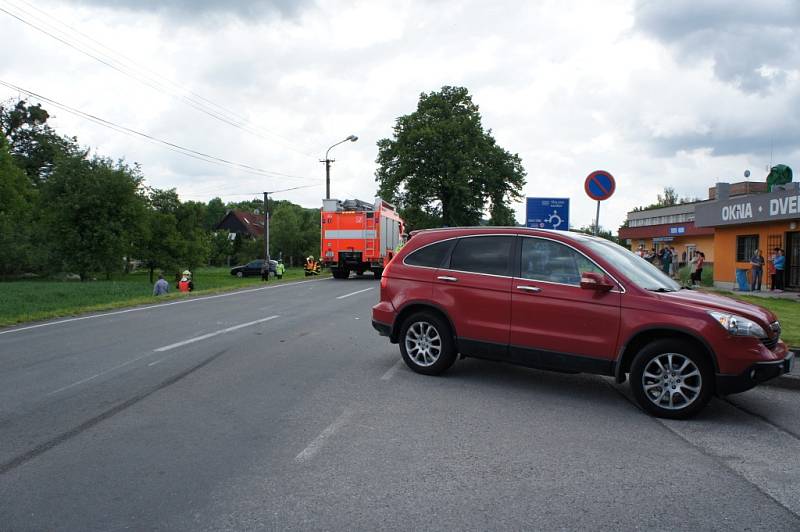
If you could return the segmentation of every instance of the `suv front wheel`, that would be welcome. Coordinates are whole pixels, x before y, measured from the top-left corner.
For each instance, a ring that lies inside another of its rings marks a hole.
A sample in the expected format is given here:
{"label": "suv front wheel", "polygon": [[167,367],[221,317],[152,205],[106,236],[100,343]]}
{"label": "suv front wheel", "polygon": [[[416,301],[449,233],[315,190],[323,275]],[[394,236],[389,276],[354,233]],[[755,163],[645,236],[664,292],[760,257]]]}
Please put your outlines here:
{"label": "suv front wheel", "polygon": [[713,371],[707,358],[697,351],[691,344],[679,340],[663,339],[652,342],[644,347],[634,358],[630,372],[630,383],[635,400],[644,410],[658,417],[674,419],[686,419],[700,411],[710,400],[713,390]]}
{"label": "suv front wheel", "polygon": [[409,316],[403,323],[399,340],[400,348],[403,359],[410,369],[418,373],[429,375],[438,375],[444,372],[455,362],[456,354],[452,334],[448,325],[443,319],[431,312],[422,311]]}

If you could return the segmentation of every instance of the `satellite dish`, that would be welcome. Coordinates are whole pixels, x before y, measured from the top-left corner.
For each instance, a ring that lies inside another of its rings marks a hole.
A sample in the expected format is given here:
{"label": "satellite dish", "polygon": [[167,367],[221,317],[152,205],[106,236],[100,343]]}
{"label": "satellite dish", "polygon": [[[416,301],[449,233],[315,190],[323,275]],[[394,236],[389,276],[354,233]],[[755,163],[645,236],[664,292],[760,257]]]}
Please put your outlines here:
{"label": "satellite dish", "polygon": [[744,177],[746,178],[750,177],[751,173],[750,170],[745,170],[744,173]]}

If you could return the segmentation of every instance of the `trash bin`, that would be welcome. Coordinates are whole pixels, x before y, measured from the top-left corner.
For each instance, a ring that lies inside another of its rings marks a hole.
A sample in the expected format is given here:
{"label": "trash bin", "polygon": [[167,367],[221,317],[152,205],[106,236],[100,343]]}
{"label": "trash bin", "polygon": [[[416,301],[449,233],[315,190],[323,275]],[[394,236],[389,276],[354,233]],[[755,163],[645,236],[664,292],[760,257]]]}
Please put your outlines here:
{"label": "trash bin", "polygon": [[737,268],[736,271],[736,280],[739,291],[750,291],[750,284],[748,275],[749,269]]}

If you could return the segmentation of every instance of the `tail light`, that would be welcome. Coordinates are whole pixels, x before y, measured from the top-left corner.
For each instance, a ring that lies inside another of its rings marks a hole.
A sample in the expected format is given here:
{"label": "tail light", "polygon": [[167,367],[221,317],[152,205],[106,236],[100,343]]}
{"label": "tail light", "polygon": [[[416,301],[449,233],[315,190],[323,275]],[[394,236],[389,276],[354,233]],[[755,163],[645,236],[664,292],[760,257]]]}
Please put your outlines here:
{"label": "tail light", "polygon": [[392,267],[393,261],[390,261],[385,267],[382,273],[382,276],[380,280],[381,296],[382,300],[384,295],[384,291],[388,284],[388,275]]}

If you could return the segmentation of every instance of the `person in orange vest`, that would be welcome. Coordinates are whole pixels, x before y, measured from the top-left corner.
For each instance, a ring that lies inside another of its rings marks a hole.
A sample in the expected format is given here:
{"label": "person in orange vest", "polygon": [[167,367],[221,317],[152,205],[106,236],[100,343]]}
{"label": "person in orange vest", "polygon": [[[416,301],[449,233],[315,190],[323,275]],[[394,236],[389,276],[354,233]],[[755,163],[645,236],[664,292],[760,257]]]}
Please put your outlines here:
{"label": "person in orange vest", "polygon": [[184,270],[181,279],[178,283],[178,288],[180,292],[189,292],[193,291],[194,287],[193,281],[191,279],[191,272],[188,270]]}

